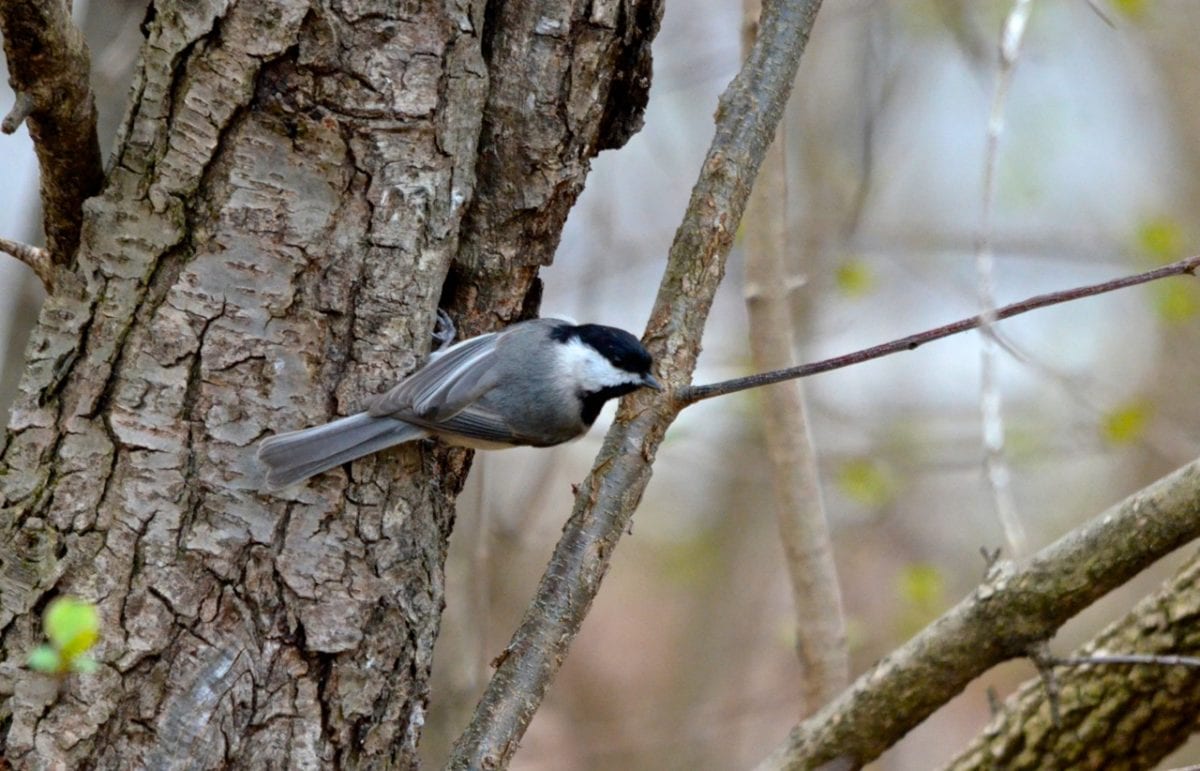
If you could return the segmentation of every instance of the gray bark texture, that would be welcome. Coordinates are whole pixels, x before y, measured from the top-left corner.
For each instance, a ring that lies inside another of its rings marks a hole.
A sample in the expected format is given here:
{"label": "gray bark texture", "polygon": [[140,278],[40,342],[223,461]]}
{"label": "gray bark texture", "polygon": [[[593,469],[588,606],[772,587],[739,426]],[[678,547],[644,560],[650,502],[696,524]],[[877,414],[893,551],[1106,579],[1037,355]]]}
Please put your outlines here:
{"label": "gray bark texture", "polygon": [[[435,307],[442,298],[467,334],[502,325],[536,306],[538,266],[550,263],[565,217],[598,150],[621,145],[638,127],[649,84],[649,48],[661,11],[659,0],[558,1],[162,0],[151,7],[130,105],[101,194],[84,203],[79,256],[41,312],[0,460],[0,753],[18,768],[414,767],[443,595],[444,552],[470,454],[423,444],[371,457],[276,496],[262,495],[253,446],[264,435],[345,415],[416,366],[427,352]],[[29,650],[41,641],[40,614],[51,598],[65,593],[97,602],[103,621],[98,673],[55,680],[22,667]]]}

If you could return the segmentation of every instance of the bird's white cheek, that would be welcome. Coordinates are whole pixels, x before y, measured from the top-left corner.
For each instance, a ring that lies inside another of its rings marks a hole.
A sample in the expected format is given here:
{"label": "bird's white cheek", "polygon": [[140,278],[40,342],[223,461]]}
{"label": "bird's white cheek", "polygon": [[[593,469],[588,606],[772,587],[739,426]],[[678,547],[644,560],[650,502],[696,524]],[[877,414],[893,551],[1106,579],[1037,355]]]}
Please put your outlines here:
{"label": "bird's white cheek", "polygon": [[641,376],[615,367],[611,362],[588,345],[577,340],[572,340],[562,346],[559,352],[559,359],[562,375],[566,381],[575,385],[582,392],[594,392],[625,384],[641,384]]}

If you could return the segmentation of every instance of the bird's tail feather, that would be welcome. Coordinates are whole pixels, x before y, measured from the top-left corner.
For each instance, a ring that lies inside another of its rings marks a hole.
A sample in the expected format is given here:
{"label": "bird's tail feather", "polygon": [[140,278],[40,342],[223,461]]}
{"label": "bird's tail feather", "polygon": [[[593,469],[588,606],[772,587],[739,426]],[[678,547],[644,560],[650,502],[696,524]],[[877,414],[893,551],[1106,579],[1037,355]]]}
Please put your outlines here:
{"label": "bird's tail feather", "polygon": [[267,468],[266,483],[269,489],[279,489],[350,461],[393,445],[415,440],[428,436],[425,430],[411,424],[389,417],[374,417],[364,412],[315,427],[276,435],[261,441],[256,455]]}

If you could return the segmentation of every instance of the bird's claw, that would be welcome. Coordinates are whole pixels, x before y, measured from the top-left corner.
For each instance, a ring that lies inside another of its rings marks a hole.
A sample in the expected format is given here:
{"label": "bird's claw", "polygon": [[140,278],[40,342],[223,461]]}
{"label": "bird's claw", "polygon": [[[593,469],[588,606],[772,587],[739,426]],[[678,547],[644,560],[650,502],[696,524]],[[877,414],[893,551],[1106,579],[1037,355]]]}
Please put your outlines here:
{"label": "bird's claw", "polygon": [[445,310],[439,308],[437,311],[437,316],[434,329],[432,334],[435,344],[435,350],[439,352],[444,350],[452,344],[456,337],[457,331],[453,321]]}

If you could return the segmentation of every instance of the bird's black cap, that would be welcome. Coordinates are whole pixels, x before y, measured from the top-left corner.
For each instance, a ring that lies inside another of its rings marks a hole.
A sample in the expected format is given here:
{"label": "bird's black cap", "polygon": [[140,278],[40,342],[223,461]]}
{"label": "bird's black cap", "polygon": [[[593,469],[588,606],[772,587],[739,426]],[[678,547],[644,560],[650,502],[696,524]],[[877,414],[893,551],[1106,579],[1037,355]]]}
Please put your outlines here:
{"label": "bird's black cap", "polygon": [[560,342],[567,342],[572,339],[577,339],[593,348],[607,359],[616,367],[631,373],[643,376],[649,374],[652,364],[651,356],[638,339],[628,332],[618,328],[595,324],[585,324],[576,326],[566,325],[553,331],[553,337]]}

